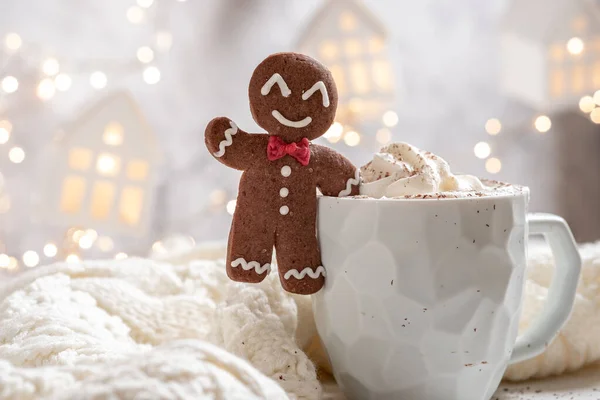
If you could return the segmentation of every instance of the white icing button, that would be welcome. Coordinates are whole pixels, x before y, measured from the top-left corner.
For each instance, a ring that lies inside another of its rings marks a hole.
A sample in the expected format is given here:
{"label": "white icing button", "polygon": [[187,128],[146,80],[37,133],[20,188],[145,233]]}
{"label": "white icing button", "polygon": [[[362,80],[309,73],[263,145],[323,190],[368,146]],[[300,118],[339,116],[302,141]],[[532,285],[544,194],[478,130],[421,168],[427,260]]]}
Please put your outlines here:
{"label": "white icing button", "polygon": [[281,175],[285,177],[289,177],[291,174],[291,168],[288,166],[283,166],[281,170]]}
{"label": "white icing button", "polygon": [[284,198],[288,196],[289,192],[290,191],[286,188],[285,187],[281,188],[279,193],[280,195],[280,197]]}
{"label": "white icing button", "polygon": [[289,209],[288,206],[282,206],[279,211],[280,211],[281,216],[282,215],[287,215],[289,213]]}

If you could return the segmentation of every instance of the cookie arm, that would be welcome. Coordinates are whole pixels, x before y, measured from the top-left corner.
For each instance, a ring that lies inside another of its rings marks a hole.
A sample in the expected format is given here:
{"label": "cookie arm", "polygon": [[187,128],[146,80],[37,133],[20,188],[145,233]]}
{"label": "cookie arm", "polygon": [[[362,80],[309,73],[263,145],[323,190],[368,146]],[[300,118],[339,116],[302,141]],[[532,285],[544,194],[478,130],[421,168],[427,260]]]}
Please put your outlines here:
{"label": "cookie arm", "polygon": [[359,170],[345,157],[330,148],[313,144],[311,147],[311,152],[314,156],[317,176],[317,185],[321,191],[325,196],[340,197],[359,195],[359,185],[360,181]]}
{"label": "cookie arm", "polygon": [[239,129],[235,123],[226,117],[219,117],[212,120],[207,126],[205,132],[205,143],[210,153],[220,162],[232,168],[240,170],[247,170],[259,161],[265,157],[268,138],[266,134],[249,134]]}

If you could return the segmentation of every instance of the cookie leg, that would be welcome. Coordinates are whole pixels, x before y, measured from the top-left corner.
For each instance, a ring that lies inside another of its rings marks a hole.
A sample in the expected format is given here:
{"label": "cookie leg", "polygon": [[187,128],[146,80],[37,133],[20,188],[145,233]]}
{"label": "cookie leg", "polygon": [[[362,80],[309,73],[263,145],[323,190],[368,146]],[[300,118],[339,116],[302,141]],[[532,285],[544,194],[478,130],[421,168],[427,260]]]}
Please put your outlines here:
{"label": "cookie leg", "polygon": [[293,293],[306,295],[316,293],[323,287],[325,280],[325,270],[322,264],[317,239],[315,234],[316,230],[314,226],[300,230],[294,225],[278,227],[275,237],[275,247],[280,279],[283,287],[286,291]]}
{"label": "cookie leg", "polygon": [[257,283],[265,279],[271,269],[271,265],[274,241],[274,228],[251,222],[251,217],[247,218],[241,218],[238,216],[234,216],[234,221],[231,228],[229,236],[227,258],[227,274],[231,280],[242,282]]}

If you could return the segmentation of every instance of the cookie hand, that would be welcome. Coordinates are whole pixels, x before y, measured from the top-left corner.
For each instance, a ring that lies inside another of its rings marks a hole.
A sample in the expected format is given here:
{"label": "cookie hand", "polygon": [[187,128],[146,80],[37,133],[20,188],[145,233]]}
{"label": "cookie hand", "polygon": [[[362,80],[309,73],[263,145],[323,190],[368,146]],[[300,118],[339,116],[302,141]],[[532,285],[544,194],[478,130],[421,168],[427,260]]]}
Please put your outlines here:
{"label": "cookie hand", "polygon": [[219,117],[212,120],[205,129],[205,143],[210,153],[220,162],[232,168],[240,170],[245,170],[249,168],[258,161],[257,157],[254,153],[259,142],[265,142],[263,147],[266,148],[267,135],[251,135],[239,129],[235,123],[226,117]]}
{"label": "cookie hand", "polygon": [[317,176],[317,185],[321,191],[325,196],[340,197],[353,196],[359,194],[360,179],[359,170],[346,158],[332,149],[322,146],[313,144],[312,147],[315,160]]}

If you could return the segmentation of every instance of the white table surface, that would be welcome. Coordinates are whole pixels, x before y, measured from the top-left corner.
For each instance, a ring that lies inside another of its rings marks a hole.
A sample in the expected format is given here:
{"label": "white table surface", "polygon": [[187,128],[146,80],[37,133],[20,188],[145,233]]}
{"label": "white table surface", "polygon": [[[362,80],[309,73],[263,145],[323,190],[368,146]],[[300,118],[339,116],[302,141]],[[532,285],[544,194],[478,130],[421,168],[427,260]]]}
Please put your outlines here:
{"label": "white table surface", "polygon": [[[529,381],[518,384],[511,384],[503,383],[491,400],[600,400],[600,365],[588,368],[577,373],[535,381]],[[324,400],[346,400],[346,398],[340,391],[334,382],[329,381],[324,383]]]}

